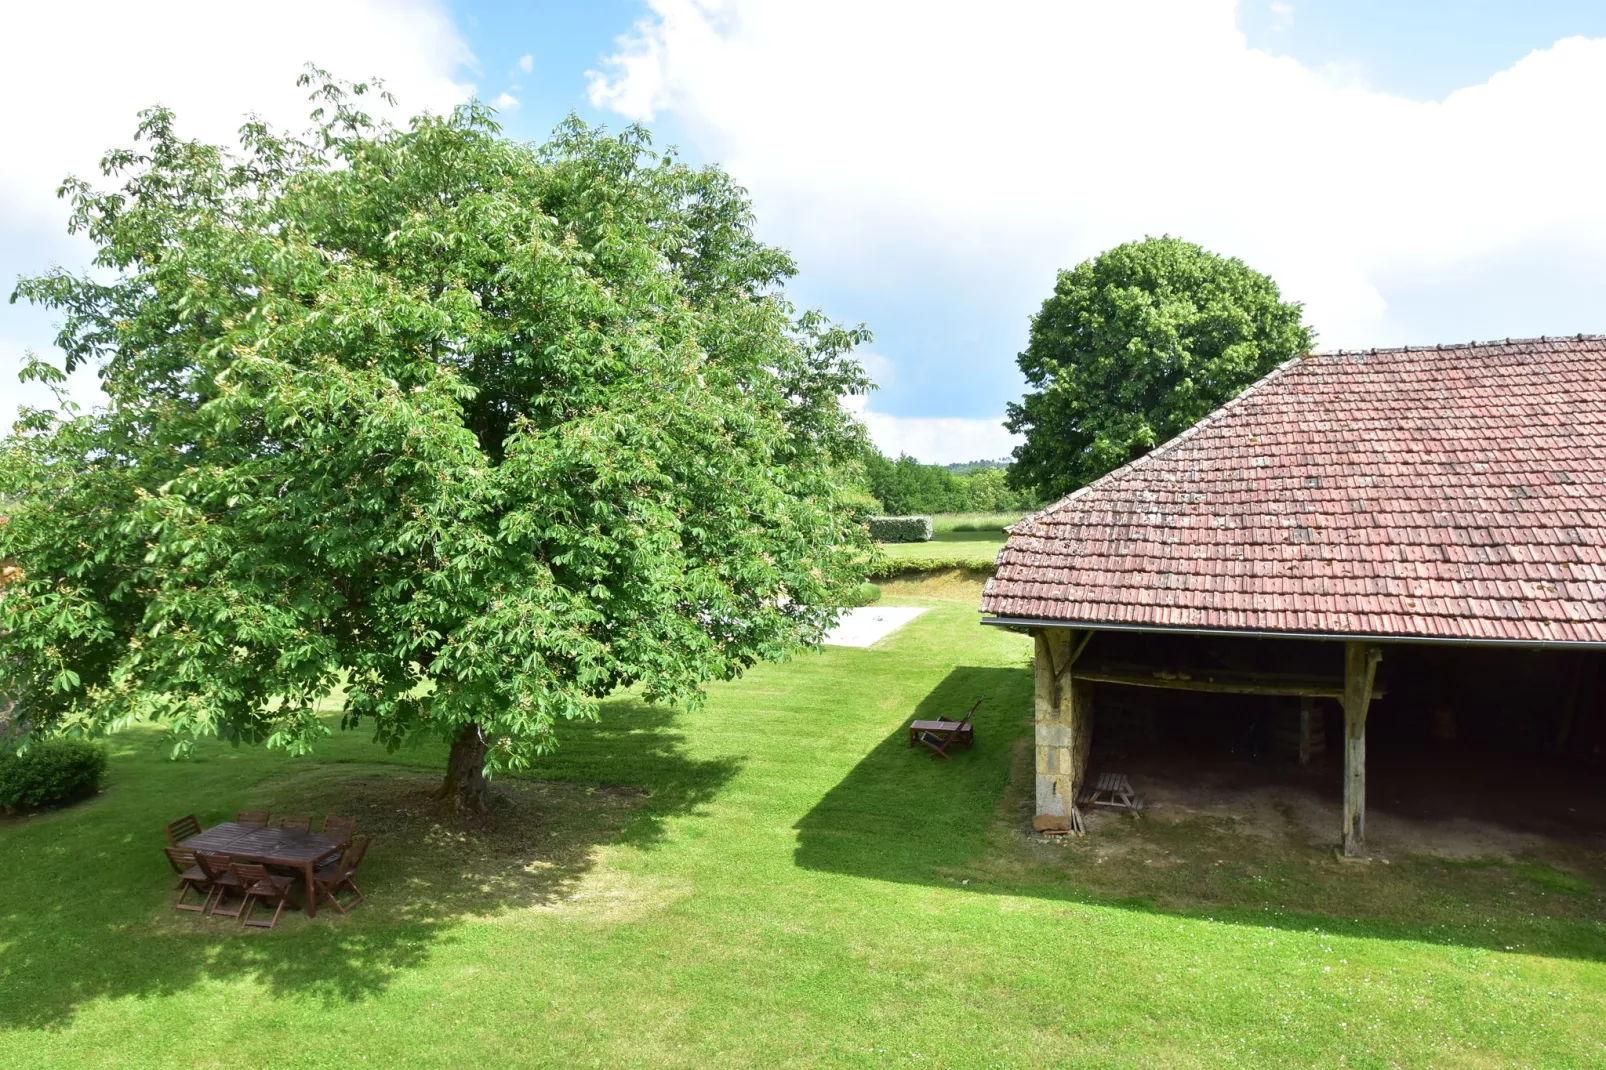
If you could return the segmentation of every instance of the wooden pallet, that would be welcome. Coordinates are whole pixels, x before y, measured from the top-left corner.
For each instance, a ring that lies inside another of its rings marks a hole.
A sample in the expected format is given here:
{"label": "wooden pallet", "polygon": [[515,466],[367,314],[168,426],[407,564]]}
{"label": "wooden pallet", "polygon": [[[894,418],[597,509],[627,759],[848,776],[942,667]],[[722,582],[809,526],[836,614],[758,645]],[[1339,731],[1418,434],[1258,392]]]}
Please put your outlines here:
{"label": "wooden pallet", "polygon": [[1134,791],[1127,775],[1116,773],[1101,773],[1092,786],[1084,789],[1078,801],[1080,805],[1135,812],[1143,810],[1145,801],[1142,795]]}

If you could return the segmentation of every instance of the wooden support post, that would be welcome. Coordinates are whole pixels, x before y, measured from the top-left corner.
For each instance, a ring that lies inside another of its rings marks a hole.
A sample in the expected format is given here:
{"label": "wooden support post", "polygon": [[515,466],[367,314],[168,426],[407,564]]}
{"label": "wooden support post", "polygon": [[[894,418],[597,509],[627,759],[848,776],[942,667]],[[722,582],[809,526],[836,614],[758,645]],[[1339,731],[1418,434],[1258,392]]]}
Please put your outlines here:
{"label": "wooden support post", "polygon": [[1351,641],[1345,644],[1345,685],[1344,704],[1345,726],[1343,824],[1342,851],[1345,858],[1365,857],[1365,728],[1377,663],[1381,660],[1381,651],[1377,647]]}
{"label": "wooden support post", "polygon": [[1308,695],[1301,696],[1300,709],[1298,753],[1298,762],[1301,767],[1309,766],[1312,756],[1312,737],[1314,714],[1314,698]]}
{"label": "wooden support post", "polygon": [[1593,657],[1588,653],[1581,652],[1573,655],[1574,660],[1568,689],[1560,714],[1555,742],[1556,749],[1560,750],[1566,746],[1572,731],[1579,703],[1580,690],[1585,674],[1586,659]]}
{"label": "wooden support post", "polygon": [[1035,807],[1033,827],[1040,831],[1067,831],[1076,827],[1075,798],[1085,769],[1091,737],[1091,684],[1075,681],[1069,671],[1092,634],[1065,629],[1038,629],[1033,632],[1036,650],[1035,667]]}

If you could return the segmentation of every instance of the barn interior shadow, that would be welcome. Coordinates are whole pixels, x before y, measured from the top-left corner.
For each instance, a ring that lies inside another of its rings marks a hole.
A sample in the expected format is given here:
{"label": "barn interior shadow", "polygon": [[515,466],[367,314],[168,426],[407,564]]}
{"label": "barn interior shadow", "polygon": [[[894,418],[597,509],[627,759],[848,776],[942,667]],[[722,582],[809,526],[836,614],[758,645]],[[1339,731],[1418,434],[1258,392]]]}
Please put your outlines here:
{"label": "barn interior shadow", "polygon": [[[1000,699],[977,724],[976,748],[944,763],[909,749],[904,727],[883,739],[799,821],[795,863],[801,867],[880,880],[1117,907],[1296,931],[1321,931],[1605,961],[1606,858],[1599,850],[1561,841],[1520,857],[1408,855],[1369,865],[1339,862],[1320,832],[1313,840],[1307,815],[1278,813],[1281,803],[1253,818],[1158,807],[1142,819],[1099,812],[1087,839],[1044,838],[1031,833],[1033,761],[1030,670],[960,667],[930,692],[911,715],[923,718],[964,708],[966,697],[983,691]],[[1180,778],[1209,776],[1228,791],[1247,790],[1271,777],[1314,806],[1331,809],[1336,841],[1336,770],[1310,776],[1214,754],[1200,754],[1173,768]]]}
{"label": "barn interior shadow", "polygon": [[52,875],[51,894],[22,901],[0,872],[0,1028],[58,1027],[88,1000],[174,995],[206,981],[251,978],[276,994],[354,1002],[384,989],[399,973],[424,962],[468,920],[521,910],[585,913],[609,898],[588,885],[600,847],[623,842],[652,848],[668,818],[695,810],[716,795],[738,770],[738,761],[689,758],[673,710],[616,701],[599,722],[573,726],[552,763],[529,776],[495,780],[499,802],[485,818],[444,813],[428,794],[439,782],[439,770],[368,761],[294,762],[243,792],[205,761],[193,764],[182,797],[204,800],[211,791],[229,805],[198,812],[204,826],[230,819],[235,806],[266,806],[276,812],[340,813],[357,819],[358,834],[374,838],[358,879],[369,899],[344,917],[324,907],[315,919],[288,911],[273,932],[242,931],[232,920],[173,911],[174,877],[158,849],[181,772],[157,778],[131,778],[113,797],[95,800],[93,843],[81,851],[52,839],[47,819],[15,819],[5,844],[9,860]]}

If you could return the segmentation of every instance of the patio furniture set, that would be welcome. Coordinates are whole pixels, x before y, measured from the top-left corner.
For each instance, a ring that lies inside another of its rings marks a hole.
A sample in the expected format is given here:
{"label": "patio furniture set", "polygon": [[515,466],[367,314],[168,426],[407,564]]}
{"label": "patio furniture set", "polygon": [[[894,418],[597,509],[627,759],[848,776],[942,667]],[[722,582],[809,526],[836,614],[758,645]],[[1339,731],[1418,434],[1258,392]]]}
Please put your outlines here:
{"label": "patio furniture set", "polygon": [[[300,883],[302,907],[314,918],[320,902],[326,900],[341,914],[365,900],[354,879],[369,846],[369,839],[354,839],[355,825],[350,818],[327,816],[319,833],[312,833],[310,815],[281,815],[272,821],[267,810],[241,810],[234,819],[204,830],[193,813],[167,826],[165,854],[179,878],[176,909],[238,919],[240,925],[273,929]],[[274,909],[267,921],[251,917],[257,906]]]}

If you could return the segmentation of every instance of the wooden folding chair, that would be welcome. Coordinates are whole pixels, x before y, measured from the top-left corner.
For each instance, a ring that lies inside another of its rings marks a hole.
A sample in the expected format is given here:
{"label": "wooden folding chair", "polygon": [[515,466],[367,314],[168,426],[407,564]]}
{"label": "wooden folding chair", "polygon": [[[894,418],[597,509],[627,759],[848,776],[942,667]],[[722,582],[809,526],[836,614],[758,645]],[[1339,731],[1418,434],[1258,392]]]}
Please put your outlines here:
{"label": "wooden folding chair", "polygon": [[[316,890],[319,900],[328,899],[339,913],[343,914],[363,902],[366,898],[354,882],[354,877],[365,855],[370,843],[369,838],[355,840],[336,861],[315,871],[314,877]],[[351,892],[356,898],[348,904],[342,904],[337,896],[344,890]]]}
{"label": "wooden folding chair", "polygon": [[193,813],[166,825],[166,834],[169,845],[177,846],[183,841],[199,834],[202,830],[197,818]]}
{"label": "wooden folding chair", "polygon": [[[294,878],[272,874],[261,864],[243,862],[234,862],[231,867],[241,886],[244,894],[240,925],[273,929],[289,900],[289,892],[294,883]],[[253,920],[250,915],[257,902],[275,906],[273,916],[267,921]]]}
{"label": "wooden folding chair", "polygon": [[974,715],[986,697],[981,695],[961,720],[957,721],[944,717],[934,720],[913,720],[910,726],[909,745],[923,744],[932,750],[932,757],[952,758],[946,751],[955,742],[962,742],[967,748],[974,745],[974,730],[971,722]]}
{"label": "wooden folding chair", "polygon": [[235,817],[236,823],[261,827],[267,827],[271,813],[265,809],[247,809],[238,811]]}
{"label": "wooden folding chair", "polygon": [[243,903],[232,911],[225,908],[227,897],[230,893],[241,890],[239,877],[233,872],[231,860],[227,856],[198,851],[194,853],[196,863],[208,880],[210,892],[204,913],[229,917],[238,917],[243,907]]}
{"label": "wooden folding chair", "polygon": [[311,827],[311,815],[281,815],[272,822],[273,827],[309,832]]}
{"label": "wooden folding chair", "polygon": [[[211,897],[211,880],[198,864],[195,852],[184,848],[167,846],[164,851],[175,872],[179,875],[178,889],[179,893],[174,905],[177,910],[204,912]],[[202,897],[202,903],[185,903],[185,897],[192,891]]]}
{"label": "wooden folding chair", "polygon": [[355,822],[351,818],[339,816],[327,816],[323,824],[322,835],[337,837],[343,840],[350,840],[355,830]]}

